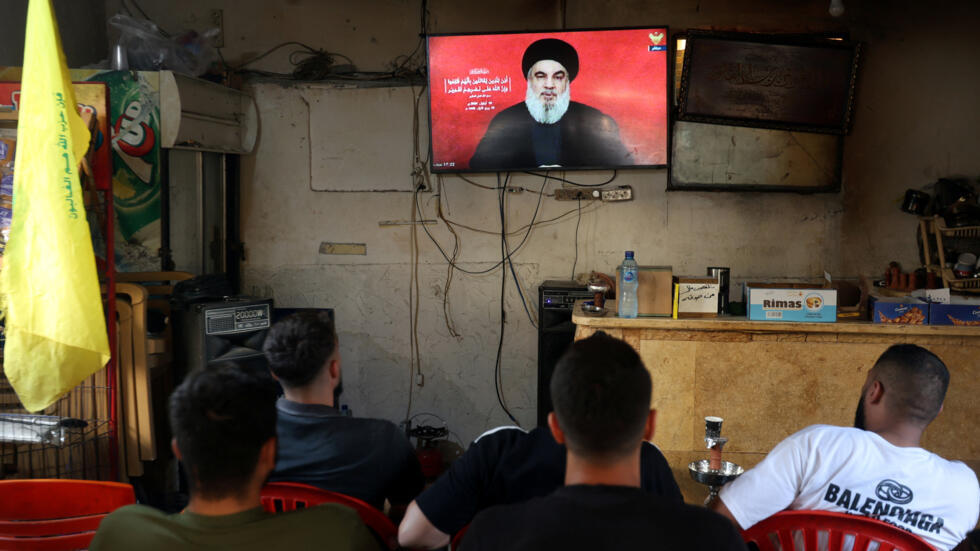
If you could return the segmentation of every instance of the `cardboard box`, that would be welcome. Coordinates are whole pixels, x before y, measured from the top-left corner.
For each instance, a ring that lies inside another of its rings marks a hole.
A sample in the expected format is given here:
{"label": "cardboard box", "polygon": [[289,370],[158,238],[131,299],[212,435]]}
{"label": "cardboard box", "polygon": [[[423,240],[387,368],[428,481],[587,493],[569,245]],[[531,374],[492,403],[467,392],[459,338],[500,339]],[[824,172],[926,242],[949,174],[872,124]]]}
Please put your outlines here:
{"label": "cardboard box", "polygon": [[837,291],[833,289],[819,288],[813,285],[792,283],[746,283],[745,288],[748,319],[756,321],[817,322],[837,322]]}
{"label": "cardboard box", "polygon": [[638,277],[639,285],[637,290],[638,310],[638,315],[642,317],[670,317],[672,312],[672,266],[638,266]]}
{"label": "cardboard box", "polygon": [[935,325],[980,326],[980,298],[971,297],[951,296],[948,304],[933,303],[929,305],[929,323]]}
{"label": "cardboard box", "polygon": [[930,303],[915,297],[887,297],[872,295],[869,298],[869,309],[872,323],[888,323],[920,325],[929,323]]}
{"label": "cardboard box", "polygon": [[[637,289],[638,317],[669,317],[672,313],[672,266],[639,266],[637,275],[639,284]],[[621,280],[620,273],[620,267],[617,267],[616,278],[617,282]]]}

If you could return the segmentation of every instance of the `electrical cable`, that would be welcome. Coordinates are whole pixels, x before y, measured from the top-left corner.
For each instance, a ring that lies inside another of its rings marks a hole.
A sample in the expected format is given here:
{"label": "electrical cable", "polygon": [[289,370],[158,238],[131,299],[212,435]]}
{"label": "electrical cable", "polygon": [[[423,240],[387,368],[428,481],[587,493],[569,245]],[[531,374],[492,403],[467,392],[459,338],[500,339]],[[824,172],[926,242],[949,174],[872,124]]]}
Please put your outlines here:
{"label": "electrical cable", "polygon": [[418,323],[420,307],[420,285],[418,273],[419,259],[418,222],[424,219],[418,199],[419,192],[423,189],[429,189],[428,172],[424,169],[428,159],[422,159],[419,137],[420,131],[419,111],[418,107],[425,89],[424,83],[417,96],[412,85],[413,101],[413,141],[412,174],[413,195],[411,219],[411,245],[412,263],[410,283],[410,324],[411,328],[410,343],[410,352],[411,356],[410,367],[409,397],[406,413],[406,420],[411,413],[412,399],[414,385],[423,386],[424,382],[421,366],[420,348],[418,334]]}
{"label": "electrical cable", "polygon": [[300,46],[303,50],[293,50],[288,57],[288,62],[294,66],[292,73],[284,73],[259,70],[248,70],[248,72],[263,76],[309,81],[315,81],[330,78],[365,81],[380,80],[425,75],[424,63],[413,69],[406,68],[422,49],[427,31],[427,0],[423,0],[420,13],[420,30],[419,39],[411,52],[397,56],[389,63],[391,70],[384,72],[359,72],[355,74],[333,73],[332,68],[335,57],[343,58],[353,67],[354,61],[344,54],[318,49],[298,41],[289,41],[278,44],[258,55],[233,67],[224,64],[229,70],[237,72],[266,57],[280,48],[291,45]]}
{"label": "electrical cable", "polygon": [[405,418],[409,419],[411,411],[413,396],[413,390],[415,374],[415,337],[416,332],[414,310],[414,300],[415,278],[416,272],[414,268],[417,264],[417,252],[415,235],[417,235],[415,231],[416,209],[413,205],[411,216],[413,239],[410,240],[410,253],[412,260],[412,268],[410,271],[409,294],[410,314],[410,333],[409,337],[410,347],[410,361],[408,394],[408,398]]}
{"label": "electrical cable", "polygon": [[[291,74],[293,79],[308,81],[316,81],[324,79],[331,76],[334,63],[334,56],[345,57],[350,63],[350,59],[340,54],[334,54],[321,50],[315,52],[300,50],[295,50],[288,55],[289,63],[295,66]],[[303,56],[303,59],[298,60],[298,56]]]}
{"label": "electrical cable", "polygon": [[[494,384],[499,405],[512,422],[519,426],[520,424],[507,407],[503,399],[502,366],[502,350],[505,333],[506,314],[505,305],[505,294],[507,270],[501,269],[500,307],[500,331],[494,371]],[[504,203],[505,189],[501,188],[499,192],[499,207],[501,226],[501,265],[505,262],[509,256],[505,249],[506,245],[505,237],[506,231],[506,223]],[[500,176],[498,172],[498,188]],[[507,181],[505,178],[505,188]]]}
{"label": "electrical cable", "polygon": [[466,446],[463,443],[461,439],[458,434],[451,430],[450,429],[449,434],[452,438],[453,437],[456,442],[460,447],[460,448],[465,450]]}
{"label": "electrical cable", "polygon": [[575,279],[575,270],[577,265],[578,253],[578,240],[579,228],[581,220],[581,200],[579,197],[578,202],[578,216],[575,229],[575,239],[574,237],[575,248],[574,257],[571,275],[570,279],[573,280]]}
{"label": "electrical cable", "polygon": [[446,420],[440,416],[429,412],[420,412],[411,416],[408,420],[413,420],[418,417],[425,415],[426,416],[430,416],[435,418],[442,422],[444,426],[448,426]]}
{"label": "electrical cable", "polygon": [[[454,225],[474,232],[492,235],[498,235],[497,231],[486,230],[472,227],[448,218],[446,218],[446,222]],[[578,208],[573,208],[555,217],[538,221],[534,223],[534,227],[539,227],[561,219],[577,212]],[[524,232],[527,228],[527,224],[507,233],[508,237]],[[584,209],[583,213],[590,213],[602,207],[602,202],[595,202],[595,207],[591,210]],[[551,196],[547,194],[545,196]]]}
{"label": "electrical cable", "polygon": [[[531,313],[527,302],[522,291],[520,282],[515,271],[512,259],[508,257],[508,263],[516,288],[529,321],[533,328],[537,330],[538,326],[537,323]],[[506,240],[505,245],[506,247]]]}
{"label": "electrical cable", "polygon": [[[447,270],[446,281],[443,291],[443,310],[445,323],[450,336],[458,339],[462,337],[456,330],[450,311],[449,300],[449,291],[453,280],[454,270],[452,264],[447,263]],[[438,217],[445,223],[447,228],[453,236],[453,250],[452,263],[456,262],[460,250],[459,245],[459,237],[455,230],[445,217],[442,208],[443,186],[442,177],[438,178],[439,191],[438,195],[437,212]]]}
{"label": "electrical cable", "polygon": [[495,190],[498,188],[480,184],[466,177],[461,174],[457,173],[456,176],[457,176],[464,181],[474,186],[485,189],[490,190]]}
{"label": "electrical cable", "polygon": [[[426,234],[446,261],[455,269],[467,274],[474,275],[480,275],[489,273],[503,265],[504,259],[495,263],[490,267],[484,270],[468,270],[459,266],[447,255],[445,251],[428,229],[425,224],[422,224],[422,228]],[[420,217],[424,220],[424,215],[421,214],[421,206],[418,204],[417,193],[415,201],[420,213]],[[528,228],[528,234],[530,229]]]}
{"label": "electrical cable", "polygon": [[232,68],[232,70],[237,71],[249,65],[266,57],[272,53],[285,46],[294,45],[302,47],[309,51],[311,53],[316,53],[320,51],[304,43],[293,41],[287,41],[276,45],[255,57],[245,62],[239,64]]}
{"label": "electrical cable", "polygon": [[[392,68],[392,76],[396,76],[400,75],[402,70],[416,55],[424,42],[427,35],[427,16],[428,12],[427,5],[427,0],[422,0],[420,12],[420,29],[419,40],[412,52],[407,55],[396,56],[391,62]],[[424,63],[423,65],[407,73],[417,73],[424,69]],[[402,62],[398,63],[399,58],[405,58]]]}
{"label": "electrical cable", "polygon": [[[502,232],[501,237],[503,241],[504,248],[507,253],[508,264],[519,296],[523,307],[530,323],[535,329],[539,328],[537,322],[531,313],[526,299],[523,293],[519,278],[518,278],[506,239],[506,234]],[[546,178],[542,183],[538,193],[538,202],[531,222],[528,226],[533,226],[537,214],[548,181]],[[501,192],[506,193],[507,186],[505,185]]]}
{"label": "electrical cable", "polygon": [[618,171],[613,169],[613,175],[607,180],[601,183],[595,184],[584,184],[551,175],[547,173],[543,175],[539,173],[529,171],[525,171],[526,174],[541,177],[554,179],[563,183],[578,187],[583,187],[590,188],[601,187],[609,184],[618,178]]}
{"label": "electrical cable", "polygon": [[[172,36],[152,19],[147,14],[143,9],[138,3],[137,0],[128,0],[143,16],[147,20],[154,24],[164,37],[168,38]],[[128,9],[127,10],[132,16],[132,11]],[[121,4],[125,7],[125,1]]]}
{"label": "electrical cable", "polygon": [[418,224],[419,220],[424,220],[418,200],[418,193],[429,186],[428,174],[425,170],[426,159],[422,159],[419,139],[420,125],[418,113],[418,107],[425,89],[424,85],[416,96],[413,88],[413,112],[413,152],[412,169],[413,201],[411,217],[411,247],[412,263],[410,283],[410,355],[411,353],[409,395],[406,418],[410,415],[412,402],[413,385],[423,386],[424,382],[421,367],[420,349],[418,334],[418,322],[420,307],[420,286],[418,272],[419,261]]}

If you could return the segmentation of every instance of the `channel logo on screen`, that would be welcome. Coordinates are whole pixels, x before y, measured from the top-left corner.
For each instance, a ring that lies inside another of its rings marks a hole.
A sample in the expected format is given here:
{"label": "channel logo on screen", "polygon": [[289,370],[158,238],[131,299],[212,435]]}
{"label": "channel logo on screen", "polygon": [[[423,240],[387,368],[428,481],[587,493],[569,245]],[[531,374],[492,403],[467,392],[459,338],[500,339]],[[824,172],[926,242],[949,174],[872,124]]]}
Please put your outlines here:
{"label": "channel logo on screen", "polygon": [[652,52],[659,51],[665,51],[666,49],[665,41],[666,37],[666,33],[657,31],[659,32],[649,32],[648,36],[652,44],[648,45],[648,51]]}

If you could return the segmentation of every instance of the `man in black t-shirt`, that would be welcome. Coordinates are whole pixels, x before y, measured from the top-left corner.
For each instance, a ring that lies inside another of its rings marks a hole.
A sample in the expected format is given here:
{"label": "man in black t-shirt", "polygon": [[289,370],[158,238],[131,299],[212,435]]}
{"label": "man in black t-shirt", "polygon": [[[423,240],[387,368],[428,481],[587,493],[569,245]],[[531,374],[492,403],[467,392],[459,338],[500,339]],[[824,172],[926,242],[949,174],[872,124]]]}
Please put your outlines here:
{"label": "man in black t-shirt", "polygon": [[300,312],[284,318],[271,328],[263,346],[273,376],[282,384],[285,395],[277,401],[278,457],[270,480],[305,483],[358,498],[382,510],[386,499],[392,504],[391,517],[400,518],[404,508],[422,489],[424,480],[414,449],[394,424],[387,420],[347,417],[337,410],[336,401],[342,387],[338,343],[333,321],[326,312]]}
{"label": "man in black t-shirt", "polygon": [[[461,457],[454,462],[449,470],[411,504],[399,528],[399,542],[401,546],[411,548],[435,548],[445,546],[452,536],[469,523],[478,512],[494,505],[518,503],[549,494],[564,484],[566,455],[565,447],[556,442],[547,428],[539,427],[528,432],[516,427],[506,426],[493,429],[478,437]],[[683,499],[666,459],[655,445],[644,441],[641,450],[641,487],[648,492],[673,502],[682,503]]]}
{"label": "man in black t-shirt", "polygon": [[652,386],[649,374],[635,351],[625,343],[600,332],[589,338],[574,343],[557,364],[550,387],[554,408],[547,421],[556,442],[567,445],[565,485],[549,495],[519,504],[491,507],[477,515],[462,541],[462,551],[505,549],[512,551],[550,549],[576,550],[673,549],[718,551],[747,549],[734,526],[723,517],[704,508],[677,503],[642,491],[640,467],[641,443],[653,436],[655,411],[650,408]]}

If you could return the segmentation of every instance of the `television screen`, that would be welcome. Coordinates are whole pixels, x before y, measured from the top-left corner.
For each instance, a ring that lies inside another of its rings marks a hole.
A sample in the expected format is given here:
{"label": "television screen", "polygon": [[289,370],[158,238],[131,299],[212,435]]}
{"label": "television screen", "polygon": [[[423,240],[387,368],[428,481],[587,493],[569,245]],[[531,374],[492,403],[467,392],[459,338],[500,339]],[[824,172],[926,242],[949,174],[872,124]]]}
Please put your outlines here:
{"label": "television screen", "polygon": [[491,172],[545,168],[596,169],[665,166],[667,157],[667,27],[522,33],[452,35],[428,36],[428,56],[431,160],[433,172]]}

